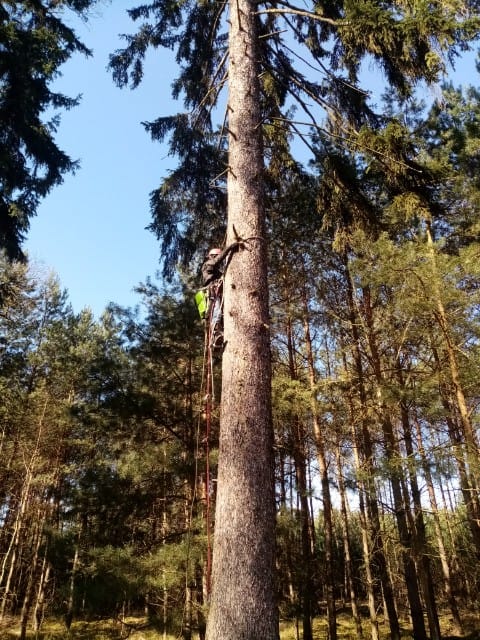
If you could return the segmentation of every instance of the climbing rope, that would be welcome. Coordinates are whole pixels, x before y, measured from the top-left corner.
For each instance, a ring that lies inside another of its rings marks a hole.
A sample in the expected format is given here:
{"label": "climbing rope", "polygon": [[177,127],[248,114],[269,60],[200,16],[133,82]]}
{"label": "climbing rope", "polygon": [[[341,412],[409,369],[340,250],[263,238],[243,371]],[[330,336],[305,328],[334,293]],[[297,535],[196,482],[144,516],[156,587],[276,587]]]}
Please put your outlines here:
{"label": "climbing rope", "polygon": [[[211,342],[210,327],[210,317],[206,325],[205,337],[207,358],[206,361],[206,377],[205,412],[205,462],[206,466],[205,473],[205,488],[206,510],[205,515],[207,542],[206,575],[206,589],[207,597],[209,597],[211,589],[211,561],[212,557],[211,544],[211,514],[210,491],[210,445],[211,425],[213,405],[214,400],[213,395],[213,368]],[[211,312],[209,311],[209,317]]]}
{"label": "climbing rope", "polygon": [[221,334],[221,325],[223,309],[223,282],[219,281],[216,285],[212,296],[209,302],[205,332],[204,360],[205,400],[205,458],[206,462],[205,477],[205,514],[207,542],[206,573],[206,594],[210,596],[211,584],[212,551],[211,532],[211,497],[210,474],[210,442],[212,415],[215,404],[214,375],[213,368],[213,351],[216,345],[216,341]]}

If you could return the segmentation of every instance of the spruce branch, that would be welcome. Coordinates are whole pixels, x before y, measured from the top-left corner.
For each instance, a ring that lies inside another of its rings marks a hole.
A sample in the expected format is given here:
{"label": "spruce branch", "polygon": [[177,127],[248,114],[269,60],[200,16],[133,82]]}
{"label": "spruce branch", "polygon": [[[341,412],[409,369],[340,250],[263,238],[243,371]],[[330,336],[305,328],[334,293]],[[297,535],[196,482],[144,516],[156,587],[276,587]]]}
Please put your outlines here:
{"label": "spruce branch", "polygon": [[266,8],[256,12],[257,15],[269,14],[292,15],[298,15],[312,19],[319,22],[323,22],[338,27],[350,24],[350,21],[344,20],[336,20],[322,16],[313,12],[312,12],[295,7],[287,3],[279,2],[276,3],[285,7],[284,9],[280,8]]}

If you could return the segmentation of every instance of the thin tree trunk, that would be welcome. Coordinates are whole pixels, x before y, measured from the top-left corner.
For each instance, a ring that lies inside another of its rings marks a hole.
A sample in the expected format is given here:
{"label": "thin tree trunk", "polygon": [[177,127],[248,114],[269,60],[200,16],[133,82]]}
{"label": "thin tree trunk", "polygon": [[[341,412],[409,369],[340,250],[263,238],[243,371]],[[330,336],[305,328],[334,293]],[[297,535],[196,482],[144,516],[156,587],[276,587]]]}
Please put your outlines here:
{"label": "thin tree trunk", "polygon": [[403,469],[392,422],[390,415],[390,407],[385,406],[383,399],[382,389],[384,382],[379,352],[373,325],[373,313],[371,305],[370,292],[368,288],[363,288],[363,307],[366,320],[366,336],[370,351],[370,358],[376,382],[376,400],[379,410],[381,425],[384,438],[385,454],[389,464],[389,477],[399,538],[403,568],[415,640],[426,640],[427,636],[423,614],[423,609],[419,591],[418,577],[414,559],[414,550],[412,546],[412,533],[409,529],[407,517],[408,502],[403,494],[401,480]]}
{"label": "thin tree trunk", "polygon": [[[278,468],[280,476],[279,482],[280,486],[279,506],[281,512],[287,512],[288,510],[286,481],[285,476],[286,475],[285,444],[283,434],[278,446],[278,455],[279,461]],[[291,610],[295,609],[296,601],[296,595],[293,582],[293,567],[292,554],[287,551],[285,554],[285,566],[283,570],[285,574],[283,581],[287,595]],[[293,548],[293,543],[290,531],[288,529],[286,548],[288,549]]]}
{"label": "thin tree trunk", "polygon": [[333,547],[334,541],[333,528],[332,505],[328,473],[325,440],[320,424],[315,393],[316,377],[310,328],[307,295],[304,287],[302,292],[303,304],[303,318],[305,341],[311,396],[311,402],[313,433],[317,452],[317,458],[319,465],[323,504],[325,547],[326,598],[327,604],[328,634],[329,640],[337,640],[337,628],[335,594],[335,581],[333,565]]}
{"label": "thin tree trunk", "polygon": [[[379,627],[375,597],[375,580],[372,569],[371,560],[372,560],[371,543],[369,533],[371,530],[367,510],[365,506],[365,496],[366,492],[362,479],[358,481],[359,498],[359,510],[362,538],[362,549],[364,561],[368,607],[369,611],[371,640],[379,640]],[[353,449],[355,462],[357,470],[357,476],[361,477],[361,463],[359,453],[358,438],[355,427],[353,429]]]}
{"label": "thin tree trunk", "polygon": [[33,595],[35,587],[35,579],[38,574],[38,563],[40,547],[43,537],[43,529],[47,513],[46,509],[41,509],[35,524],[35,531],[33,535],[32,545],[34,549],[29,565],[29,572],[20,618],[20,624],[21,628],[20,635],[20,640],[25,640],[26,636],[29,617],[33,602]]}
{"label": "thin tree trunk", "polygon": [[3,594],[0,606],[0,620],[1,622],[4,618],[11,593],[11,588],[14,572],[16,568],[17,557],[20,549],[22,530],[27,509],[28,502],[30,495],[30,490],[32,478],[30,469],[27,469],[27,473],[22,490],[20,502],[17,508],[17,513],[9,545],[2,562],[0,586],[2,587]]}
{"label": "thin tree trunk", "polygon": [[[414,510],[413,520],[410,528],[412,532],[418,573],[427,615],[431,640],[440,640],[441,634],[430,563],[430,556],[421,500],[421,495],[417,477],[417,470],[414,464],[414,447],[409,412],[404,401],[400,402],[401,419],[406,456],[409,461],[407,466],[409,477]],[[401,369],[398,366],[398,377],[401,388],[405,386]],[[407,514],[412,518],[411,510],[407,510]],[[403,495],[407,495],[406,488]]]}
{"label": "thin tree trunk", "polygon": [[336,450],[336,459],[338,474],[338,487],[340,498],[340,503],[342,526],[343,548],[345,556],[346,578],[347,586],[352,613],[356,628],[357,638],[363,638],[363,632],[358,605],[354,579],[354,572],[349,527],[349,512],[343,472],[342,458],[340,447],[337,443]]}
{"label": "thin tree trunk", "polygon": [[[3,597],[0,606],[0,622],[4,617],[10,593],[13,576],[16,566],[17,556],[21,546],[21,535],[28,504],[30,499],[31,487],[33,479],[33,472],[37,458],[41,440],[48,401],[48,396],[43,403],[42,412],[38,422],[35,444],[26,468],[25,478],[23,484],[15,522],[9,546],[3,560],[0,575],[0,587],[3,587]],[[7,562],[9,563],[9,568],[6,576],[6,570]]]}
{"label": "thin tree trunk", "polygon": [[449,436],[452,444],[453,454],[457,464],[460,482],[460,486],[467,514],[468,522],[470,529],[477,556],[480,557],[480,511],[478,497],[473,480],[471,476],[470,469],[465,451],[465,446],[460,427],[457,423],[458,421],[451,403],[450,395],[441,379],[442,375],[442,368],[439,355],[437,350],[432,343],[431,347],[436,365],[439,378],[439,390],[442,403],[446,413],[445,419],[448,429]]}
{"label": "thin tree trunk", "polygon": [[295,454],[295,465],[298,497],[299,497],[301,532],[302,564],[302,569],[300,577],[300,589],[302,608],[303,640],[313,640],[312,623],[313,572],[314,570],[314,559],[311,552],[311,546],[309,516],[309,512],[306,477],[306,466],[304,453],[300,449],[304,443],[305,435],[303,432],[303,426],[298,419],[293,427],[296,432],[294,447],[298,450]]}
{"label": "thin tree trunk", "polygon": [[46,599],[47,586],[51,569],[51,565],[47,557],[47,546],[44,552],[41,573],[35,602],[33,619],[34,623],[34,631],[37,638],[44,618],[45,599]]}
{"label": "thin tree trunk", "polygon": [[479,499],[480,489],[480,482],[479,447],[475,431],[472,422],[461,380],[460,370],[458,365],[456,348],[452,336],[449,322],[442,298],[439,279],[435,249],[432,236],[431,223],[427,219],[426,226],[427,244],[430,254],[433,276],[433,289],[436,306],[436,318],[444,339],[446,352],[448,360],[450,377],[454,392],[453,397],[460,420],[464,437],[468,470],[470,480],[471,490],[467,507],[472,513],[473,521],[477,523],[476,527],[471,525],[477,556],[480,560],[480,534],[479,530],[480,514],[480,503]]}
{"label": "thin tree trunk", "polygon": [[[367,600],[370,622],[370,632],[372,640],[379,640],[379,626],[376,603],[375,592],[375,577],[372,568],[371,560],[372,556],[370,534],[371,528],[365,504],[365,496],[366,492],[363,480],[363,474],[360,456],[360,439],[356,422],[357,419],[363,422],[365,408],[363,405],[360,409],[360,413],[356,411],[352,392],[350,391],[347,396],[352,437],[352,446],[354,462],[356,472],[359,506],[359,518],[361,530],[361,535],[363,562],[365,574],[365,586],[367,594]],[[343,363],[345,371],[348,371],[345,353],[343,350]],[[358,383],[362,386],[361,379]]]}
{"label": "thin tree trunk", "polygon": [[[313,640],[312,623],[313,571],[314,570],[313,545],[310,535],[310,514],[307,491],[306,460],[306,436],[304,427],[298,415],[293,417],[292,434],[297,493],[300,507],[299,511],[300,515],[301,531],[302,563],[299,588],[302,608],[303,640]],[[287,338],[290,378],[294,381],[298,378],[294,352],[295,348],[294,344],[291,318],[288,318],[286,330]]]}
{"label": "thin tree trunk", "polygon": [[374,481],[374,453],[372,440],[366,418],[367,397],[365,388],[363,368],[360,349],[360,339],[358,327],[358,317],[354,303],[353,284],[348,267],[347,259],[345,256],[346,283],[347,287],[347,299],[350,316],[350,327],[352,335],[352,345],[354,364],[363,415],[360,422],[361,432],[361,449],[363,456],[361,471],[364,477],[364,487],[367,513],[371,527],[371,538],[372,542],[371,561],[377,569],[381,583],[383,596],[392,640],[399,640],[401,635],[400,628],[395,602],[393,589],[388,570],[381,530],[379,512]]}
{"label": "thin tree trunk", "polygon": [[444,578],[444,591],[450,610],[454,624],[454,631],[455,635],[460,635],[463,633],[462,624],[453,588],[450,565],[445,548],[441,526],[438,511],[438,506],[432,477],[426,457],[420,425],[417,423],[416,427],[417,449],[420,456],[421,462],[429,497],[431,510],[436,538],[437,547]]}
{"label": "thin tree trunk", "polygon": [[65,615],[65,623],[67,630],[69,630],[73,620],[75,603],[75,595],[76,577],[79,561],[79,552],[81,532],[80,530],[75,546],[75,549],[69,581],[68,592],[67,609]]}
{"label": "thin tree trunk", "polygon": [[266,238],[263,196],[263,153],[261,133],[260,97],[258,61],[257,6],[252,0],[231,0],[229,18],[229,151],[227,244],[238,234],[247,240],[248,247],[233,255],[225,273],[224,349],[222,367],[222,391],[217,495],[212,572],[212,590],[206,637],[210,640],[279,640],[278,613],[275,600],[275,511],[273,434],[271,408],[271,362],[269,329]]}

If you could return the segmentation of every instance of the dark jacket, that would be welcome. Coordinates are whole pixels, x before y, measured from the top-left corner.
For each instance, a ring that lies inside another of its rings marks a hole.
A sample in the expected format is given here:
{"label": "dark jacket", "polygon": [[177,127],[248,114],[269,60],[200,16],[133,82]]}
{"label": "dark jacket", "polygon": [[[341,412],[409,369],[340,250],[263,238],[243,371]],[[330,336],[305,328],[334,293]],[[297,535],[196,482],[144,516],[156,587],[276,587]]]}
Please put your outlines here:
{"label": "dark jacket", "polygon": [[223,262],[226,258],[234,249],[238,247],[238,243],[233,243],[218,255],[214,257],[208,257],[202,265],[202,278],[204,286],[208,286],[213,282],[220,279],[223,275],[223,269],[222,271]]}

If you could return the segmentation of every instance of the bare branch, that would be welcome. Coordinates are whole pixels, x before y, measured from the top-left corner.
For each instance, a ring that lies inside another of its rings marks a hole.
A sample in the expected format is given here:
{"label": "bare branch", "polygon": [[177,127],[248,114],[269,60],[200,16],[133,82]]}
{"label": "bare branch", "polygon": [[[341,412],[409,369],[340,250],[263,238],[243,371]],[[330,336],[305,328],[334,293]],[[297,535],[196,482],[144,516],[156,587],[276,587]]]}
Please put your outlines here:
{"label": "bare branch", "polygon": [[312,12],[294,7],[285,3],[278,3],[283,5],[287,8],[267,8],[256,12],[257,15],[266,14],[283,14],[298,15],[306,17],[319,22],[324,22],[337,27],[345,25],[349,23],[349,21],[343,20],[334,20]]}

